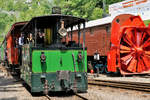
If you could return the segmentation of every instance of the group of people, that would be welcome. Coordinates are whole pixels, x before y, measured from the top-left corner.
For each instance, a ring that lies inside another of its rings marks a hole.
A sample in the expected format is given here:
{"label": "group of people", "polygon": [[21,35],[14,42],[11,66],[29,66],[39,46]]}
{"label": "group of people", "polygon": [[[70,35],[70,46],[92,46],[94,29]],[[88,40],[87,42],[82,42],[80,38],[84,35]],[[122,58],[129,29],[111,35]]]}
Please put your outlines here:
{"label": "group of people", "polygon": [[19,46],[25,45],[23,44],[26,43],[33,43],[34,45],[34,40],[31,33],[30,33],[28,37],[26,39],[22,33],[20,36],[18,42]]}
{"label": "group of people", "polygon": [[[20,47],[26,43],[29,44],[34,44],[35,43],[35,39],[33,37],[31,32],[28,36],[29,37],[26,37],[25,39],[24,34],[21,34],[19,38],[20,39],[16,39],[15,42],[16,47],[20,46]],[[37,41],[36,40],[37,44],[43,44],[44,42],[45,34],[43,33],[38,32],[36,39]]]}
{"label": "group of people", "polygon": [[[21,34],[18,40],[17,38],[15,41],[15,47],[20,49],[19,50],[19,52],[18,50],[19,56],[19,61],[21,66],[22,64],[22,46],[25,44],[30,44],[34,45],[35,41],[35,40],[32,35],[32,33],[30,33],[27,38],[26,36],[25,38],[24,34]],[[45,33],[44,35],[39,32],[37,35],[37,44],[44,44],[44,39]]]}

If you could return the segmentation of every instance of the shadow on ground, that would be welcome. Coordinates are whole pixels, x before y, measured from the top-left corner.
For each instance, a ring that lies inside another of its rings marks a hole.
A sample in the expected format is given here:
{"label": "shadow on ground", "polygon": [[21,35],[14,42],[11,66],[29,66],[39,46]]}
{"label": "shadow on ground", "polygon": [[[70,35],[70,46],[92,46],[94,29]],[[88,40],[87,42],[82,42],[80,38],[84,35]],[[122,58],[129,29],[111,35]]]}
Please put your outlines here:
{"label": "shadow on ground", "polygon": [[19,82],[14,80],[15,79],[9,78],[5,78],[1,76],[0,77],[0,86],[5,86],[17,84],[21,84]]}
{"label": "shadow on ground", "polygon": [[1,98],[0,100],[18,100],[17,97],[11,97],[9,98]]}

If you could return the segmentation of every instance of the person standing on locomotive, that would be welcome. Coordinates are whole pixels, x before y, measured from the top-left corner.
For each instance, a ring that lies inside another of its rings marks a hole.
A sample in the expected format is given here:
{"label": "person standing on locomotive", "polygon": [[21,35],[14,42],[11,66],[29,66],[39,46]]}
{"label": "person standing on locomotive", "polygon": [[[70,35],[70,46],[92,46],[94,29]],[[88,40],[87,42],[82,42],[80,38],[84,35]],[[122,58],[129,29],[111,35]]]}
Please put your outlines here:
{"label": "person standing on locomotive", "polygon": [[22,33],[21,32],[21,36],[19,38],[19,44],[18,42],[19,46],[19,60],[21,66],[22,63],[22,47],[24,44],[24,37]]}
{"label": "person standing on locomotive", "polygon": [[27,43],[34,45],[32,44],[34,44],[34,40],[32,36],[32,34],[31,32],[27,38]]}
{"label": "person standing on locomotive", "polygon": [[22,46],[24,43],[24,37],[22,33],[21,32],[21,36],[19,38],[19,46]]}
{"label": "person standing on locomotive", "polygon": [[45,33],[43,33],[39,32],[37,35],[37,43],[40,44],[44,45],[44,41]]}

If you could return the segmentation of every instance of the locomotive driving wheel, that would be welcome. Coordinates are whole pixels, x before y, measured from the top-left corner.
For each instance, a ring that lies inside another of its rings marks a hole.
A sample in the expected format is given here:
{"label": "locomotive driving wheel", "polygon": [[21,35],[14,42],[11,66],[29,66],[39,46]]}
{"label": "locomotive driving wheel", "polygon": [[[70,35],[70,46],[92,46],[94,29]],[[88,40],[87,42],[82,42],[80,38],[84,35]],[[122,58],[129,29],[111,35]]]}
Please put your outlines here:
{"label": "locomotive driving wheel", "polygon": [[133,28],[127,28],[122,35],[120,41],[119,51],[120,57],[120,66],[123,71],[130,73],[140,73],[148,71],[150,68],[150,62],[149,64],[150,58],[150,34],[147,32],[149,32],[148,28],[137,28],[131,27]]}

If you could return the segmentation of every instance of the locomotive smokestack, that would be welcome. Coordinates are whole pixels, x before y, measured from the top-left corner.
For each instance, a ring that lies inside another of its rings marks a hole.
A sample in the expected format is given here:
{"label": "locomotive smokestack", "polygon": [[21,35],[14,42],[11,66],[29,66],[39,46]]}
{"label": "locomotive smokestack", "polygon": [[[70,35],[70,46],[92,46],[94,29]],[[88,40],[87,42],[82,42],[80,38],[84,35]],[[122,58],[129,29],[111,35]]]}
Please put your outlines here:
{"label": "locomotive smokestack", "polygon": [[61,14],[61,8],[59,7],[53,7],[52,10],[52,14]]}

